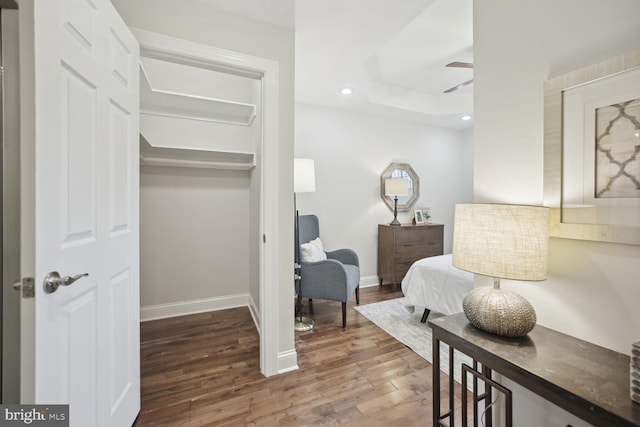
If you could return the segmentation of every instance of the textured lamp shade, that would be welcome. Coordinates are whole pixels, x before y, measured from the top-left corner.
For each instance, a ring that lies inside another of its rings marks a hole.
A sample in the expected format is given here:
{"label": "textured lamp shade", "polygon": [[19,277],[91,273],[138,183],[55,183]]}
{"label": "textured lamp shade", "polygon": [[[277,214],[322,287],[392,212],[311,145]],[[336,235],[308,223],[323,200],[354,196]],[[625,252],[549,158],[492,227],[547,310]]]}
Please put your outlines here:
{"label": "textured lamp shade", "polygon": [[548,209],[543,207],[493,204],[457,204],[455,212],[455,223],[453,248],[453,263],[456,267],[479,274],[494,277],[518,280],[537,281],[546,279],[547,271],[548,237]]}
{"label": "textured lamp shade", "polygon": [[473,325],[488,332],[506,336],[524,336],[535,326],[536,316],[533,307],[521,296],[511,291],[500,289],[499,279],[503,278],[516,280],[537,281],[546,279],[547,271],[548,239],[548,220],[549,212],[547,208],[531,206],[491,204],[456,204],[453,249],[453,265],[462,269],[494,278],[494,288],[477,288],[468,294],[463,303],[464,312]]}
{"label": "textured lamp shade", "polygon": [[409,194],[408,179],[385,179],[385,195],[390,196],[405,196]]}
{"label": "textured lamp shade", "polygon": [[294,193],[309,192],[315,192],[315,171],[314,160],[310,159],[296,158],[294,161]]}

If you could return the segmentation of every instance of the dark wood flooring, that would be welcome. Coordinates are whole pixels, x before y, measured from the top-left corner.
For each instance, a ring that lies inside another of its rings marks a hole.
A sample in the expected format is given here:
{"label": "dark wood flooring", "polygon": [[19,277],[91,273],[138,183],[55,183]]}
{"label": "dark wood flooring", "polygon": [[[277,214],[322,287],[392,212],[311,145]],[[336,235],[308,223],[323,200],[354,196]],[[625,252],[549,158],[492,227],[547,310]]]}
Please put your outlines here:
{"label": "dark wood flooring", "polygon": [[[307,332],[295,332],[299,371],[266,378],[259,371],[259,338],[247,307],[146,322],[141,324],[141,354],[142,398],[141,411],[134,426],[387,426],[430,426],[432,414],[432,365],[351,308],[356,302],[349,303],[346,329],[341,328],[341,306],[339,302],[315,300],[313,304],[314,330]],[[401,291],[385,286],[361,289],[361,305],[402,296]]]}

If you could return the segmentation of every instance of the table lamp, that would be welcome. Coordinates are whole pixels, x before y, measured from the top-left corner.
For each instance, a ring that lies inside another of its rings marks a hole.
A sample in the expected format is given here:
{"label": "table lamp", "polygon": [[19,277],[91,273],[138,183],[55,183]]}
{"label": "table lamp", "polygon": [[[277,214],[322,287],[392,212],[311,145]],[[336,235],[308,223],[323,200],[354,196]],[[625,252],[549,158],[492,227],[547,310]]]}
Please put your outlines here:
{"label": "table lamp", "polygon": [[385,180],[385,196],[393,197],[394,201],[394,218],[390,225],[395,226],[401,225],[397,218],[397,206],[398,196],[406,196],[409,194],[408,179],[391,178]]}
{"label": "table lamp", "polygon": [[534,309],[526,299],[515,292],[500,288],[500,278],[527,281],[540,281],[546,279],[547,272],[549,208],[534,206],[491,204],[457,204],[455,210],[453,252],[453,265],[463,270],[495,278],[493,287],[481,287],[473,289],[463,300],[463,310],[470,323],[486,332],[509,337],[518,337],[527,335],[534,327],[537,319]]}

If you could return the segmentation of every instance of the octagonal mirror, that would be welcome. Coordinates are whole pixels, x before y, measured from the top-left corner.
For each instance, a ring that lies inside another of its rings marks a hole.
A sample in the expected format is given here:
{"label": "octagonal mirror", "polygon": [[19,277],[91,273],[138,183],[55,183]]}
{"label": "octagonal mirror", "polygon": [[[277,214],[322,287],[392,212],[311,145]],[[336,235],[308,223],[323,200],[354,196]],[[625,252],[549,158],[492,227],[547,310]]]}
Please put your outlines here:
{"label": "octagonal mirror", "polygon": [[392,197],[385,195],[385,183],[387,179],[404,179],[408,181],[408,194],[405,196],[398,196],[397,210],[400,212],[405,212],[411,210],[411,209],[419,197],[419,177],[413,169],[408,163],[397,163],[395,162],[390,164],[382,174],[381,177],[381,198],[392,212],[394,208],[394,200]]}

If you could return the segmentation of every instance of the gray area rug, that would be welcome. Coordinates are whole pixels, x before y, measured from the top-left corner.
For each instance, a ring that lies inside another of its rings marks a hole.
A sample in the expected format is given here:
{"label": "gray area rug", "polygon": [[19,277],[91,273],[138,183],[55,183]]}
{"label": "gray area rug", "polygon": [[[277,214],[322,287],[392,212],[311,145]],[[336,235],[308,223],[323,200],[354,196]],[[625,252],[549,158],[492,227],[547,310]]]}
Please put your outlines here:
{"label": "gray area rug", "polygon": [[[431,328],[425,323],[420,322],[423,312],[423,308],[418,308],[414,311],[406,305],[404,297],[355,307],[353,308],[359,312],[393,337],[411,349],[426,360],[432,363],[432,337]],[[472,364],[471,359],[456,351],[454,355],[454,379],[461,381],[461,362]],[[441,370],[449,374],[448,357],[448,348],[447,344],[441,344],[440,353]],[[440,316],[438,313],[430,313],[429,319]]]}

